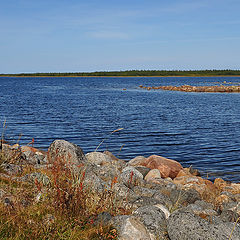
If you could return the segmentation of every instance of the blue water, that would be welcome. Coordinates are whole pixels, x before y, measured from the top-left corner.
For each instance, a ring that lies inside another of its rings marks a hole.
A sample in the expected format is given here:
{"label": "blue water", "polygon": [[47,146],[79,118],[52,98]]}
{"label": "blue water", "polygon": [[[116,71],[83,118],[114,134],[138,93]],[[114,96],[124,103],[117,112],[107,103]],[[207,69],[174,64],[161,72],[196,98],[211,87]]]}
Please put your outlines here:
{"label": "blue water", "polygon": [[[163,91],[159,90],[151,91],[140,89],[139,85],[151,86],[166,85],[211,85],[226,82],[240,83],[240,77],[231,77],[193,78],[189,77],[143,78],[47,78],[22,78],[0,77],[0,125],[6,120],[7,124],[4,134],[6,139],[14,143],[22,133],[20,144],[26,144],[34,138],[36,147],[46,150],[52,141],[56,139],[65,139],[79,145],[86,153],[94,150],[104,138],[107,138],[100,147],[99,151],[109,150],[120,158],[128,160],[139,155],[147,156],[155,154],[170,158],[178,161],[185,167],[192,166],[200,170],[211,178],[219,177],[236,182],[240,182],[240,93],[194,93]],[[108,135],[114,130],[119,128],[125,129]]]}

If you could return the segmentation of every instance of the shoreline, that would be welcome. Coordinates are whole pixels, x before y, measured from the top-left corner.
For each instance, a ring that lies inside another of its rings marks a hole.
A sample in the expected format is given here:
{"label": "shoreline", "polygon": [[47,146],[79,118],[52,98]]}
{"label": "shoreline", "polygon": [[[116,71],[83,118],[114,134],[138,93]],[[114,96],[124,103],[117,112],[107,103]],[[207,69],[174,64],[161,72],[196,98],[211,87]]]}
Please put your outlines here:
{"label": "shoreline", "polygon": [[173,76],[137,76],[101,76],[76,76],[78,75],[70,76],[50,76],[44,75],[46,76],[41,76],[33,75],[29,76],[7,75],[0,75],[0,77],[7,77],[24,78],[30,77],[39,78],[47,77],[50,78],[60,78],[58,77],[65,78],[77,78],[77,77],[81,78],[85,77],[86,78],[92,78],[96,77],[101,78],[155,78],[153,77],[160,78],[166,77],[168,78],[173,77],[177,78],[177,77],[181,78],[186,77],[191,77],[195,78],[200,77],[206,78],[213,77],[240,77],[240,75],[216,75],[214,76],[210,75],[206,75],[200,76],[202,75],[198,75],[190,76],[192,75],[177,76],[179,75]]}
{"label": "shoreline", "polygon": [[[84,153],[80,146],[64,140],[55,140],[50,144],[47,153],[28,145],[11,145],[3,144],[0,153],[0,182],[0,199],[1,219],[0,226],[4,231],[1,236],[7,239],[11,236],[13,240],[20,235],[22,239],[45,239],[50,237],[49,232],[45,229],[50,229],[52,236],[59,236],[59,231],[65,239],[71,233],[71,239],[94,239],[101,233],[102,239],[140,239],[160,239],[170,240],[188,239],[216,239],[240,239],[240,183],[225,182],[222,178],[215,178],[213,182],[200,176],[199,171],[191,166],[185,168],[177,161],[157,155],[152,155],[148,157],[136,156],[128,162],[118,158],[109,151]],[[199,226],[195,229],[188,226]],[[66,226],[62,231],[62,225]],[[88,237],[82,238],[83,234]]]}

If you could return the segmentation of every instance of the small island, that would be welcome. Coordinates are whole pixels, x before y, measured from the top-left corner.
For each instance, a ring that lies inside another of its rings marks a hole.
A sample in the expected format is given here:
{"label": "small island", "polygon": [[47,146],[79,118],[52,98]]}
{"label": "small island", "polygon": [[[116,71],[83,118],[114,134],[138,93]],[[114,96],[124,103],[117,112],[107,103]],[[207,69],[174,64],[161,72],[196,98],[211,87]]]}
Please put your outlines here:
{"label": "small island", "polygon": [[150,90],[165,90],[174,91],[193,92],[218,92],[239,93],[240,91],[240,86],[227,86],[223,85],[215,86],[193,86],[189,85],[175,86],[170,86],[172,85],[166,86],[157,86],[147,87],[142,85],[138,86],[143,89]]}

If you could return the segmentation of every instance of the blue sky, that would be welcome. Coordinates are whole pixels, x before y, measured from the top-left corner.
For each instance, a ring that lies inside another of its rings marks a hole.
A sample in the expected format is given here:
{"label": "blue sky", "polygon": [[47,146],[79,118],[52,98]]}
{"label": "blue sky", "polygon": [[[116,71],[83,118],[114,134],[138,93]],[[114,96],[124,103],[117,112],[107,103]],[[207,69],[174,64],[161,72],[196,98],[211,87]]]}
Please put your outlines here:
{"label": "blue sky", "polygon": [[41,72],[61,72],[104,71],[134,69],[175,69],[179,70],[198,69],[240,69],[240,0],[234,0],[127,0],[18,0],[0,0],[0,73]]}

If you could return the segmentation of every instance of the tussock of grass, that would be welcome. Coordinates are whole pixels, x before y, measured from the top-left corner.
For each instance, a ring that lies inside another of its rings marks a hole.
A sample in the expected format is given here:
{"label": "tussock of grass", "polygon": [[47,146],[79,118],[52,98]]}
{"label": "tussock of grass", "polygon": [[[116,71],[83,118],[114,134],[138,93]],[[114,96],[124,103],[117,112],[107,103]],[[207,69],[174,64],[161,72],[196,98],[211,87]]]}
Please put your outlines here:
{"label": "tussock of grass", "polygon": [[[91,191],[91,187],[84,187],[85,174],[84,169],[80,167],[80,175],[74,174],[70,168],[66,167],[66,160],[59,158],[53,165],[43,172],[50,178],[50,184],[46,186],[36,180],[34,183],[20,183],[13,180],[0,178],[0,188],[11,194],[10,201],[0,203],[0,239],[117,239],[117,232],[109,226],[104,226],[96,222],[98,213],[108,212],[112,215],[122,214],[126,213],[118,205],[115,200],[115,194],[110,190],[103,191],[103,193],[95,193]],[[31,168],[24,170],[23,173],[30,172]],[[37,201],[36,195],[40,196]]]}

